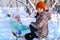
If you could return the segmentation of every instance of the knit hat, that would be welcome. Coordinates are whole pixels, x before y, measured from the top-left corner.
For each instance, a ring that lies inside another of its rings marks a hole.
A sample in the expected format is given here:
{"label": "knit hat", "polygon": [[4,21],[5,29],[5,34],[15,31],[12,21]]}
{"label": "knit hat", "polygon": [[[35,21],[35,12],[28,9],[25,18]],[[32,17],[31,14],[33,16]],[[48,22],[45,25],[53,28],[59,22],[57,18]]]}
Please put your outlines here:
{"label": "knit hat", "polygon": [[44,2],[40,1],[36,4],[36,9],[41,8],[44,10],[45,10],[46,6]]}

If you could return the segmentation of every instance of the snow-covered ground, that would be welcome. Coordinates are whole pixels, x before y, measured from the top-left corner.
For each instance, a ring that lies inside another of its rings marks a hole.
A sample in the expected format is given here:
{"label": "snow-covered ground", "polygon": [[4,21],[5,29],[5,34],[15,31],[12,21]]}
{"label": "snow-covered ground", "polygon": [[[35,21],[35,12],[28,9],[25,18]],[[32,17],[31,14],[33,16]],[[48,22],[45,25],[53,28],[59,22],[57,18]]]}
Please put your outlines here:
{"label": "snow-covered ground", "polygon": [[[19,13],[19,10],[18,10],[14,8],[0,8],[0,40],[15,40],[15,38],[12,34],[10,29],[8,21],[9,21],[9,19],[6,15],[6,14],[11,13]],[[54,38],[57,40],[58,37],[60,37],[60,15],[59,13],[57,17],[57,14],[52,14],[51,18],[52,16],[51,21],[50,19],[48,23],[49,33],[46,39],[51,40]],[[34,21],[32,19],[34,18],[27,17],[28,14],[27,13],[24,13],[20,15],[26,18],[23,18],[23,20],[27,26],[28,22]],[[19,40],[24,40],[24,38],[20,38]],[[22,15],[25,14],[24,16]],[[26,16],[25,17],[25,15],[26,15]],[[29,21],[30,20],[32,21]],[[36,40],[36,39],[35,38],[35,40]]]}

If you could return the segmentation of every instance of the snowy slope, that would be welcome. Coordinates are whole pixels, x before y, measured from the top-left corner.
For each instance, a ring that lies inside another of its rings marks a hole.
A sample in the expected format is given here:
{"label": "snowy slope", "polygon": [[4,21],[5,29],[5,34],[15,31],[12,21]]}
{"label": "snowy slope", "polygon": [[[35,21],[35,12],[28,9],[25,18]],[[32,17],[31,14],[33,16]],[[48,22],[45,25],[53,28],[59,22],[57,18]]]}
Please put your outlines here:
{"label": "snowy slope", "polygon": [[[7,8],[2,9],[4,8],[0,8],[0,20],[1,18],[0,23],[0,40],[15,40],[15,38],[12,34],[10,29],[8,21],[9,21],[9,18],[5,15],[8,13],[20,13],[21,15],[22,16],[23,16],[23,20],[22,19],[23,23],[23,24],[27,25],[28,24],[29,25],[30,22],[35,20],[32,19],[34,18],[27,17],[27,18],[25,17],[29,14],[25,13],[21,14],[22,13],[18,12],[20,11],[13,8],[9,8],[11,9]],[[60,14],[58,14],[58,18],[57,19],[57,14],[52,14],[51,18],[52,16],[52,18],[48,23],[49,32],[48,37],[47,39],[51,39],[52,40],[51,38],[56,38],[60,36]],[[24,38],[22,39],[21,37],[20,40],[24,40]],[[25,15],[24,17],[23,14],[25,14]],[[59,19],[59,23],[58,21]],[[11,10],[12,9],[14,10]],[[29,23],[28,23],[28,22],[29,22]]]}

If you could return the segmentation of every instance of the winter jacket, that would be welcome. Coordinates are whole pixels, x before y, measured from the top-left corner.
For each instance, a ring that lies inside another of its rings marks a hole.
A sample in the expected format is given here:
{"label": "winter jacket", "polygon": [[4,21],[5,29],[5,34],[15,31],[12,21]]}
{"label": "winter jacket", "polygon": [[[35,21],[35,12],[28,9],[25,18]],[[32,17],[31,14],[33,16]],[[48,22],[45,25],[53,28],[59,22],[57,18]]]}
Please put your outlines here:
{"label": "winter jacket", "polygon": [[12,19],[10,19],[9,23],[11,31],[15,33],[16,35],[16,32],[19,32],[17,31],[21,32],[19,36],[23,36],[28,33],[30,33],[30,31],[29,27],[23,25],[21,21],[17,21]]}
{"label": "winter jacket", "polygon": [[47,12],[45,11],[43,12],[37,16],[36,21],[37,22],[32,22],[31,25],[38,30],[35,32],[38,37],[43,38],[47,36],[48,32],[48,20],[52,19],[51,18],[51,16],[50,12]]}

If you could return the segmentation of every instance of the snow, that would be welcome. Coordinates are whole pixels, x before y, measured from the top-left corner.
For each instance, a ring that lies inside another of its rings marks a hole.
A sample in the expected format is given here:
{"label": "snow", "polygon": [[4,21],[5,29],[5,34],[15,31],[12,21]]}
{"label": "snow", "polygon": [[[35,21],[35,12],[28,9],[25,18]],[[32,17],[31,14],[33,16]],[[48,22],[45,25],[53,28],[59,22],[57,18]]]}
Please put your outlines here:
{"label": "snow", "polygon": [[[14,9],[14,8],[0,8],[0,40],[5,40],[6,39],[6,40],[15,40],[15,37],[12,34],[9,25],[8,21],[9,21],[9,19],[6,14],[11,13],[11,14],[14,13],[14,14],[20,14],[21,17],[21,20],[23,24],[28,26],[29,24],[34,21],[35,23],[36,19],[33,17],[33,14],[32,14],[32,17],[31,16],[29,16],[29,14],[22,9],[17,10],[16,8]],[[52,18],[51,18],[51,20],[49,20],[49,22],[48,22],[49,34],[48,34],[48,38],[56,38],[60,36],[60,14],[59,13],[57,18],[57,14],[53,14],[51,15]],[[24,38],[20,38],[20,40],[24,40]],[[6,36],[6,34],[8,35]],[[4,31],[4,30],[6,30]],[[59,21],[58,21],[59,20]],[[5,37],[6,36],[6,37]],[[7,37],[7,38],[6,37]]]}

